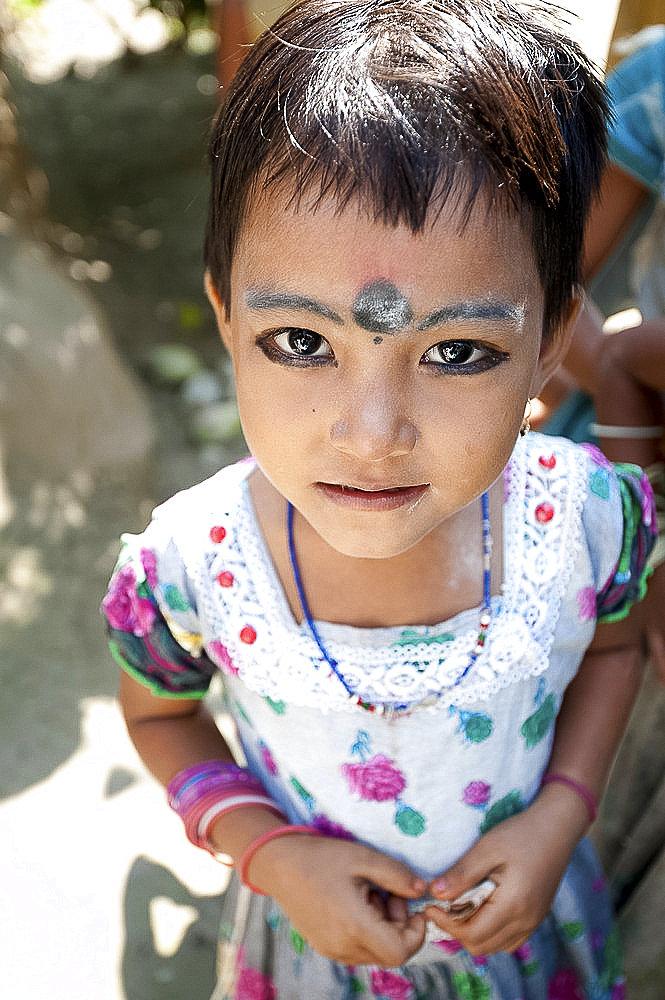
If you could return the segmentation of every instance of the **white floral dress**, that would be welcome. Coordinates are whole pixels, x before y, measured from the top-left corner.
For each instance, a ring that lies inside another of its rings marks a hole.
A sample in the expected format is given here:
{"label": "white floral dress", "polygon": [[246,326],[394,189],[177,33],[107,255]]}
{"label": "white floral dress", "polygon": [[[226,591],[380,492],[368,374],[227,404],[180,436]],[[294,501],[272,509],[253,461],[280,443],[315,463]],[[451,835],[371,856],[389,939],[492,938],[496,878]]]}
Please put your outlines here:
{"label": "white floral dress", "polygon": [[[653,507],[648,485],[636,467],[613,468],[595,448],[533,434],[519,440],[504,475],[504,582],[500,596],[492,598],[492,621],[482,653],[467,671],[478,632],[478,609],[471,609],[438,626],[371,629],[316,623],[346,682],[364,703],[360,707],[324,660],[307,626],[295,623],[262,539],[246,485],[251,459],[227,469],[160,506],[143,535],[127,537],[104,604],[112,652],[122,667],[164,697],[203,697],[214,672],[220,671],[248,764],[289,817],[333,835],[358,839],[402,860],[428,879],[444,871],[493,825],[525,808],[537,794],[551,749],[555,721],[565,690],[593,636],[596,620],[620,618],[644,590],[644,565],[653,534]],[[603,877],[589,842],[579,844],[547,920],[518,952],[473,959],[456,941],[432,940],[402,969],[346,968],[315,954],[274,902],[235,885],[229,890],[222,929],[220,996],[244,1000],[324,1000],[350,997],[570,1000],[583,997],[618,1000],[624,991],[621,964]]]}

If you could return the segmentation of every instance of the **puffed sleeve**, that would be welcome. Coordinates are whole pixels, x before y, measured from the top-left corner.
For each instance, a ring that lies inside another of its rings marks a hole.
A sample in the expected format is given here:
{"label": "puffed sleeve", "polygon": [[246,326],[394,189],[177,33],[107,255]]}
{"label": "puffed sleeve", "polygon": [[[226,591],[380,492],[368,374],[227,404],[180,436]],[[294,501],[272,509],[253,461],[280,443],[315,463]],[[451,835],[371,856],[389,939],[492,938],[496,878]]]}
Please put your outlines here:
{"label": "puffed sleeve", "polygon": [[582,445],[588,459],[589,494],[584,513],[584,519],[589,547],[596,570],[596,615],[598,622],[613,622],[625,618],[634,604],[644,596],[650,570],[646,563],[654,545],[657,533],[657,524],[652,490],[643,470],[634,464],[611,464],[598,449],[590,445]]}
{"label": "puffed sleeve", "polygon": [[106,620],[109,645],[113,657],[124,670],[160,697],[181,698],[204,697],[216,668],[204,652],[198,619],[195,595],[188,585],[184,564],[173,541],[165,536],[157,518],[142,535],[123,535],[120,554],[105,597],[102,602],[102,613]]}

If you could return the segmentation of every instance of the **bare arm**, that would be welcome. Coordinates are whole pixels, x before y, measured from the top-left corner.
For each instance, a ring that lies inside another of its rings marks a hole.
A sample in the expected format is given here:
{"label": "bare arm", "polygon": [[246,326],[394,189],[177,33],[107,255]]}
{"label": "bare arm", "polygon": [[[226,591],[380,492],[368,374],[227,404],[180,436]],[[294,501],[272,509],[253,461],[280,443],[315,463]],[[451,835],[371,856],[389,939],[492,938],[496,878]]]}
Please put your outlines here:
{"label": "bare arm", "polygon": [[592,206],[587,222],[583,266],[583,280],[585,285],[597,274],[616,248],[640,209],[645,203],[649,195],[647,187],[615,163],[610,162],[604,172],[599,195]]}
{"label": "bare arm", "polygon": [[[278,901],[303,936],[321,954],[347,964],[374,964],[391,967],[400,965],[420,948],[424,938],[425,922],[421,913],[409,917],[404,897],[416,898],[424,892],[425,884],[406,865],[361,844],[304,834],[277,839],[262,846],[251,862],[249,876],[255,886]],[[200,700],[159,698],[134,679],[123,673],[120,686],[120,700],[130,736],[145,765],[164,786],[180,771],[206,760],[233,761],[232,754],[209,712]],[[214,847],[238,862],[250,844],[265,832],[283,825],[279,817],[264,807],[249,805],[221,816],[212,827],[211,838]]]}

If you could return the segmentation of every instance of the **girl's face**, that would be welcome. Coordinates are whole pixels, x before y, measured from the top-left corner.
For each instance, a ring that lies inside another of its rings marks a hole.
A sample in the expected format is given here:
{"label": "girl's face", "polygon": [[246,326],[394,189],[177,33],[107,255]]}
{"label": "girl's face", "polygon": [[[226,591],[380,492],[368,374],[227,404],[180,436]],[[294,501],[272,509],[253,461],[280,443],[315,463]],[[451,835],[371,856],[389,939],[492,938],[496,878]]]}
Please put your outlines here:
{"label": "girl's face", "polygon": [[351,557],[391,558],[419,545],[495,482],[511,455],[529,397],[537,393],[561,354],[564,336],[541,352],[543,295],[528,237],[516,219],[488,214],[478,205],[461,235],[455,218],[445,211],[421,234],[368,221],[354,206],[340,214],[326,202],[313,213],[292,210],[273,196],[257,202],[249,214],[236,252],[231,281],[231,315],[228,323],[208,281],[209,292],[224,341],[233,358],[239,408],[246,441],[264,476],[335,550]]}

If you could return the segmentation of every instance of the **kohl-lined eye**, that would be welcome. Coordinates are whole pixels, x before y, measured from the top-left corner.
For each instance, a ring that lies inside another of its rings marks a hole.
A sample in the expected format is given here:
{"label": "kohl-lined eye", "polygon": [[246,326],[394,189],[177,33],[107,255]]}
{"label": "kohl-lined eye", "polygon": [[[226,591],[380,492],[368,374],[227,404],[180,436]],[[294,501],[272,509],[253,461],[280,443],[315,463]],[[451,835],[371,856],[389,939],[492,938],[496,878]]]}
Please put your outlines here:
{"label": "kohl-lined eye", "polygon": [[330,361],[334,356],[331,348],[327,340],[319,334],[306,328],[289,327],[273,331],[257,340],[258,346],[269,359],[278,363],[289,364]]}
{"label": "kohl-lined eye", "polygon": [[507,355],[503,352],[478,343],[473,341],[461,340],[450,340],[437,343],[423,355],[421,362],[446,370],[452,370],[458,373],[462,372],[475,373],[487,370],[505,360]]}
{"label": "kohl-lined eye", "polygon": [[302,357],[316,357],[325,356],[331,353],[328,343],[322,336],[308,329],[296,328],[290,328],[278,334],[273,334],[273,341],[283,352]]}

